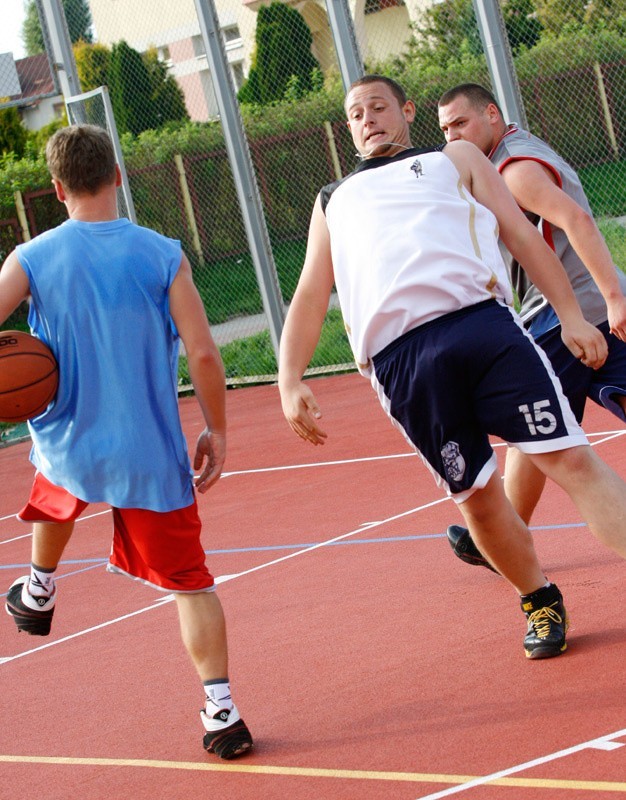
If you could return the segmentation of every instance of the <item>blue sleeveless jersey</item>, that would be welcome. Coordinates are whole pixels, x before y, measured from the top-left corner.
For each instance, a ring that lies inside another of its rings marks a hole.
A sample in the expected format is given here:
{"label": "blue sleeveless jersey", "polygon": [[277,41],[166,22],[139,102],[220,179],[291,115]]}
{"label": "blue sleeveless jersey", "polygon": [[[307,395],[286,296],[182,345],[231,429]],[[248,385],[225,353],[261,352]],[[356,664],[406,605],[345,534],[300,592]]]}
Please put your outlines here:
{"label": "blue sleeveless jersey", "polygon": [[59,390],[48,410],[29,423],[33,444],[30,461],[51,481],[86,502],[106,502],[115,507],[170,511],[193,503],[192,473],[178,410],[177,375],[179,337],[169,310],[169,290],[179,268],[182,257],[180,243],[120,218],[114,221],[90,223],[71,220],[17,248],[18,259],[29,279],[31,294],[29,324],[33,333],[50,345],[59,363]]}

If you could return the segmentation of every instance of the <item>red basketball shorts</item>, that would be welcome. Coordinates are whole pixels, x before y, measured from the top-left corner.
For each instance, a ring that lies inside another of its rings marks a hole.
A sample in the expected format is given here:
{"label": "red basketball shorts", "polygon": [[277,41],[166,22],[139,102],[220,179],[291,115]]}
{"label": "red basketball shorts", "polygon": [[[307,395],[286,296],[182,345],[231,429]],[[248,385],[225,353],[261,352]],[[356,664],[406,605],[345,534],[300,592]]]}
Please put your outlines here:
{"label": "red basketball shorts", "polygon": [[[201,526],[196,501],[187,507],[167,512],[159,512],[142,509],[113,508],[113,542],[107,571],[124,574],[161,590],[171,592],[195,592],[212,590],[215,581],[207,568],[200,538]],[[64,523],[76,520],[89,504],[75,497],[64,489],[53,484],[37,471],[28,502],[17,516],[21,521]]]}

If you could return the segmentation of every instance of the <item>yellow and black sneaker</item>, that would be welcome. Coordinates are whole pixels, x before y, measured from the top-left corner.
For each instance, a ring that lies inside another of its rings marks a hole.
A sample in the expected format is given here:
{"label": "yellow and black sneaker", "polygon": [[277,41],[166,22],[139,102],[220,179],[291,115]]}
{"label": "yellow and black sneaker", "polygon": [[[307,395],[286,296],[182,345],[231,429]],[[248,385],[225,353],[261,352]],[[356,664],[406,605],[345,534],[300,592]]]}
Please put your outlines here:
{"label": "yellow and black sneaker", "polygon": [[561,593],[555,584],[551,584],[521,598],[521,607],[528,619],[528,629],[524,641],[524,647],[527,658],[534,659],[552,658],[561,654],[567,649],[565,637],[569,622]]}

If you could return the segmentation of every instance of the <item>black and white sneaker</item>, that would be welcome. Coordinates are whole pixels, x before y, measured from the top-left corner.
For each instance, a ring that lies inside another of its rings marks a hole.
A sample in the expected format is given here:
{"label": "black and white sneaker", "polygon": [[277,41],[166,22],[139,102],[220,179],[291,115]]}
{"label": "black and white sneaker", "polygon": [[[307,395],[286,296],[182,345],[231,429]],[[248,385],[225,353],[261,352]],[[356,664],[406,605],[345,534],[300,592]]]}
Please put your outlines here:
{"label": "black and white sneaker", "polygon": [[5,606],[7,613],[13,617],[19,631],[24,631],[29,634],[44,636],[49,635],[56,599],[56,587],[51,597],[33,597],[28,593],[27,586],[30,576],[24,576],[14,581],[8,592]]}
{"label": "black and white sneaker", "polygon": [[468,529],[458,525],[452,525],[447,528],[446,536],[453,551],[458,558],[468,564],[482,566],[498,574],[498,572],[481,553],[472,539]]}
{"label": "black and white sneaker", "polygon": [[245,723],[240,716],[237,709],[234,705],[230,710],[226,709],[220,709],[211,716],[206,707],[199,712],[206,732],[203,738],[203,745],[206,751],[214,754],[223,759],[232,759],[244,754],[253,747],[253,741],[250,733]]}

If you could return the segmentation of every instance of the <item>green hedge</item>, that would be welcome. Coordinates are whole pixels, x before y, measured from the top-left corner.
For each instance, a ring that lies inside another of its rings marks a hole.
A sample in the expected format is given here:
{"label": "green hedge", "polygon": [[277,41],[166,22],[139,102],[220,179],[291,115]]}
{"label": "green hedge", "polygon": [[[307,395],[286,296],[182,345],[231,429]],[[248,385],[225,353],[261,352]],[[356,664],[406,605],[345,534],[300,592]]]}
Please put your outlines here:
{"label": "green hedge", "polygon": [[[561,39],[544,38],[536,47],[517,56],[515,62],[531,129],[545,138],[580,169],[596,215],[626,215],[624,160],[617,160],[605,133],[593,64],[599,63],[608,88],[614,127],[618,136],[619,155],[626,156],[626,63],[626,43],[618,35],[603,31],[593,35],[581,33]],[[169,235],[181,238],[197,269],[246,255],[249,251],[220,123],[168,123],[163,129],[121,139],[139,221]],[[344,173],[354,167],[353,148],[344,122],[343,91],[338,77],[327,79],[325,89],[295,101],[260,107],[242,105],[241,113],[260,183],[267,194],[263,199],[273,248],[306,237],[311,208],[320,185],[334,177],[327,164],[324,120],[333,125]],[[416,59],[371,65],[371,71],[381,71],[398,79],[416,101],[417,115],[411,131],[417,147],[441,143],[443,139],[437,123],[437,101],[440,94],[454,84],[468,80],[490,84],[484,57],[466,55],[446,68],[421,66]],[[14,191],[30,192],[51,185],[42,157],[18,160],[6,157],[0,161],[0,219],[15,217]],[[195,257],[182,206],[177,198],[178,176],[174,163],[175,154],[182,155],[192,188],[204,259]],[[59,205],[53,197],[39,200],[37,215],[39,231],[58,221]],[[1,256],[12,242],[3,234],[0,239]]]}

